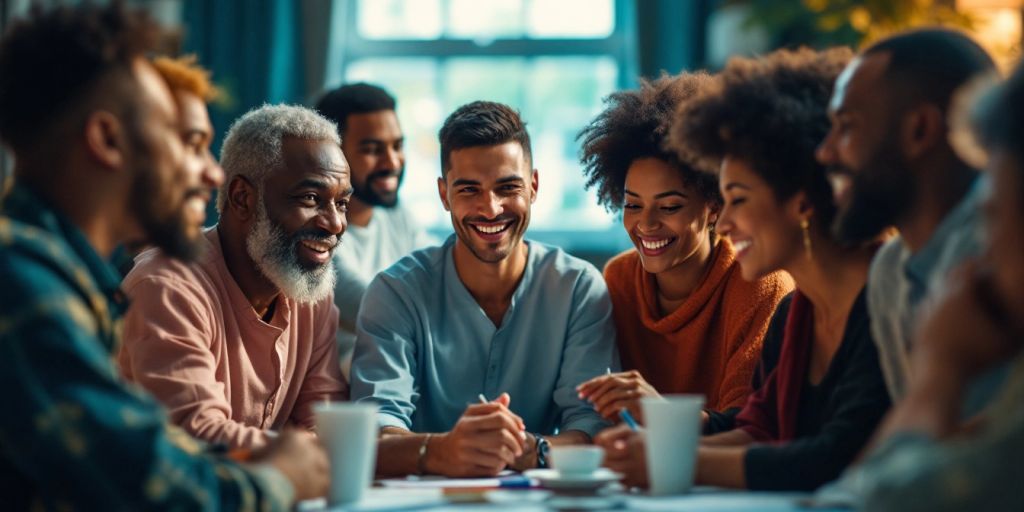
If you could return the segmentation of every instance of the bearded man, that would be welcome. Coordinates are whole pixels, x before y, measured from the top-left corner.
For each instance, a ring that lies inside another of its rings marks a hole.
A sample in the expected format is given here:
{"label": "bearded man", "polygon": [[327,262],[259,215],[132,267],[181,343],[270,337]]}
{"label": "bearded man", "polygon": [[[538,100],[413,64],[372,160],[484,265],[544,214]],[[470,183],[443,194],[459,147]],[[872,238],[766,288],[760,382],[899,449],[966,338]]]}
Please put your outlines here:
{"label": "bearded man", "polygon": [[348,167],[334,123],[306,108],[294,106],[265,106],[247,113],[232,125],[220,153],[226,178],[218,193],[219,224],[204,233],[205,253],[194,265],[171,259],[157,248],[142,253],[122,285],[134,304],[126,318],[124,342],[119,360],[123,374],[147,389],[168,407],[171,420],[199,439],[227,444],[231,448],[262,448],[277,430],[288,425],[311,430],[314,426],[313,404],[342,398],[348,393],[340,373],[335,337],[339,313],[332,300],[335,272],[330,260],[346,227],[346,208],[352,192]]}

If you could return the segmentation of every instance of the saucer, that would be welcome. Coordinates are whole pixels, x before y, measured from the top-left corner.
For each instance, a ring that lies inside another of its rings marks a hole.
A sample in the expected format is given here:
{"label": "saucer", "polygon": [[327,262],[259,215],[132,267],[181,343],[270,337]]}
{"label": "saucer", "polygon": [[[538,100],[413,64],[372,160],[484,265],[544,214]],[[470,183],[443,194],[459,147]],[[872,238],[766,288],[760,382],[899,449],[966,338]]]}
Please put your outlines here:
{"label": "saucer", "polygon": [[538,480],[543,487],[551,489],[596,489],[621,479],[624,475],[612,471],[606,468],[600,468],[590,473],[580,473],[564,474],[554,469],[535,469],[524,471],[524,476]]}

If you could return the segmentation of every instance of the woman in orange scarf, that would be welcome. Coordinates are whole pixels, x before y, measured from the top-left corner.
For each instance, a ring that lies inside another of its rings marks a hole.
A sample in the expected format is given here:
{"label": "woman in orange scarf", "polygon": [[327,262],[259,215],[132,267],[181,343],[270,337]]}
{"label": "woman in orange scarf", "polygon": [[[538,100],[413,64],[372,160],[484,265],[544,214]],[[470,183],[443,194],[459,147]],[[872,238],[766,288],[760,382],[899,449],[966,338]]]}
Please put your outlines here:
{"label": "woman in orange scarf", "polygon": [[624,227],[636,247],[613,258],[604,271],[614,308],[619,349],[625,371],[597,377],[579,386],[580,397],[591,401],[602,416],[614,420],[625,407],[642,423],[639,399],[661,393],[703,393],[713,422],[720,412],[740,407],[750,394],[753,371],[761,351],[761,339],[779,300],[793,288],[790,278],[779,272],[751,281],[742,280],[732,245],[714,235],[714,225],[722,205],[715,176],[692,169],[664,147],[669,123],[679,106],[714,81],[708,74],[682,74],[642,83],[640,89],[615,93],[606,100],[609,107],[582,131],[584,169],[590,186],[596,186],[600,202],[611,211],[622,211]]}

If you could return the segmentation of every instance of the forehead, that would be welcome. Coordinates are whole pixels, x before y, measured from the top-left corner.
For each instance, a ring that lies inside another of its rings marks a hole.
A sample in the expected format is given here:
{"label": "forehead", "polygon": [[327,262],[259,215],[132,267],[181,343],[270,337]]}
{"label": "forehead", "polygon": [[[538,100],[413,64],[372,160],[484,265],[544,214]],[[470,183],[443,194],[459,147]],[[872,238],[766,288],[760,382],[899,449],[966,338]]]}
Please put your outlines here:
{"label": "forehead", "polygon": [[649,190],[653,192],[659,192],[669,190],[681,191],[686,188],[681,171],[661,158],[642,158],[633,161],[627,172],[625,181],[627,188],[634,192]]}
{"label": "forehead", "polygon": [[484,183],[506,177],[511,174],[518,174],[525,177],[530,170],[521,145],[513,140],[502,144],[487,146],[475,146],[451,151],[449,158],[449,167],[446,178],[450,182],[456,179],[468,179]]}
{"label": "forehead", "polygon": [[177,104],[182,127],[183,131],[201,131],[205,133],[212,133],[212,127],[207,109],[206,103],[198,96],[190,92],[181,90],[174,90],[174,97]]}
{"label": "forehead", "polygon": [[848,110],[863,110],[872,105],[876,105],[879,98],[884,97],[886,90],[883,80],[890,58],[888,53],[881,52],[857,57],[844,69],[837,79],[829,109],[834,112]]}
{"label": "forehead", "polygon": [[306,179],[314,178],[325,182],[332,187],[347,188],[349,184],[349,168],[341,150],[335,143],[329,140],[312,140],[293,137],[285,137],[282,141],[282,155],[284,166],[271,174],[266,181],[287,187]]}
{"label": "forehead", "polygon": [[153,66],[141,58],[137,58],[132,64],[132,73],[139,86],[142,103],[148,107],[147,115],[155,115],[165,119],[177,119],[177,106],[166,83]]}
{"label": "forehead", "polygon": [[359,139],[371,138],[384,140],[397,139],[403,137],[396,113],[391,110],[382,110],[373,112],[353,114],[349,115],[346,120],[345,131],[347,137],[355,139],[354,142],[359,142]]}

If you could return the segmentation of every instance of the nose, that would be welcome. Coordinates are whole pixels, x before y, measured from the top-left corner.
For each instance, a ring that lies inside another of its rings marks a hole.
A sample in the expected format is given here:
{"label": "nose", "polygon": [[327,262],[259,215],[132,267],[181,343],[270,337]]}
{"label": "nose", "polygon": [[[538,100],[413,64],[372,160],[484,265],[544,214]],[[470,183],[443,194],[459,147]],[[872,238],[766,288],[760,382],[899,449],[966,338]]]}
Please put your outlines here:
{"label": "nose", "polygon": [[655,209],[653,208],[645,208],[642,212],[640,218],[639,227],[641,231],[653,231],[660,227],[660,219]]}
{"label": "nose", "polygon": [[206,157],[206,164],[203,169],[201,177],[205,185],[213,189],[220,187],[223,183],[225,179],[225,174],[223,169],[214,157],[208,153]]}
{"label": "nose", "polygon": [[493,219],[502,214],[504,210],[501,197],[499,195],[492,192],[487,193],[482,195],[483,198],[478,208],[479,214],[489,219]]}
{"label": "nose", "polygon": [[718,219],[715,225],[715,233],[721,236],[727,236],[733,228],[733,223],[731,219],[731,211],[727,203],[721,207],[719,214]]}
{"label": "nose", "polygon": [[404,158],[403,150],[399,148],[387,148],[384,161],[388,165],[388,169],[396,170],[401,169]]}
{"label": "nose", "polygon": [[317,218],[317,226],[322,229],[336,236],[341,236],[347,228],[347,216],[345,211],[337,206],[335,202],[331,202],[322,212]]}
{"label": "nose", "polygon": [[828,166],[834,164],[836,159],[834,146],[834,130],[830,129],[815,151],[815,157],[820,164]]}

